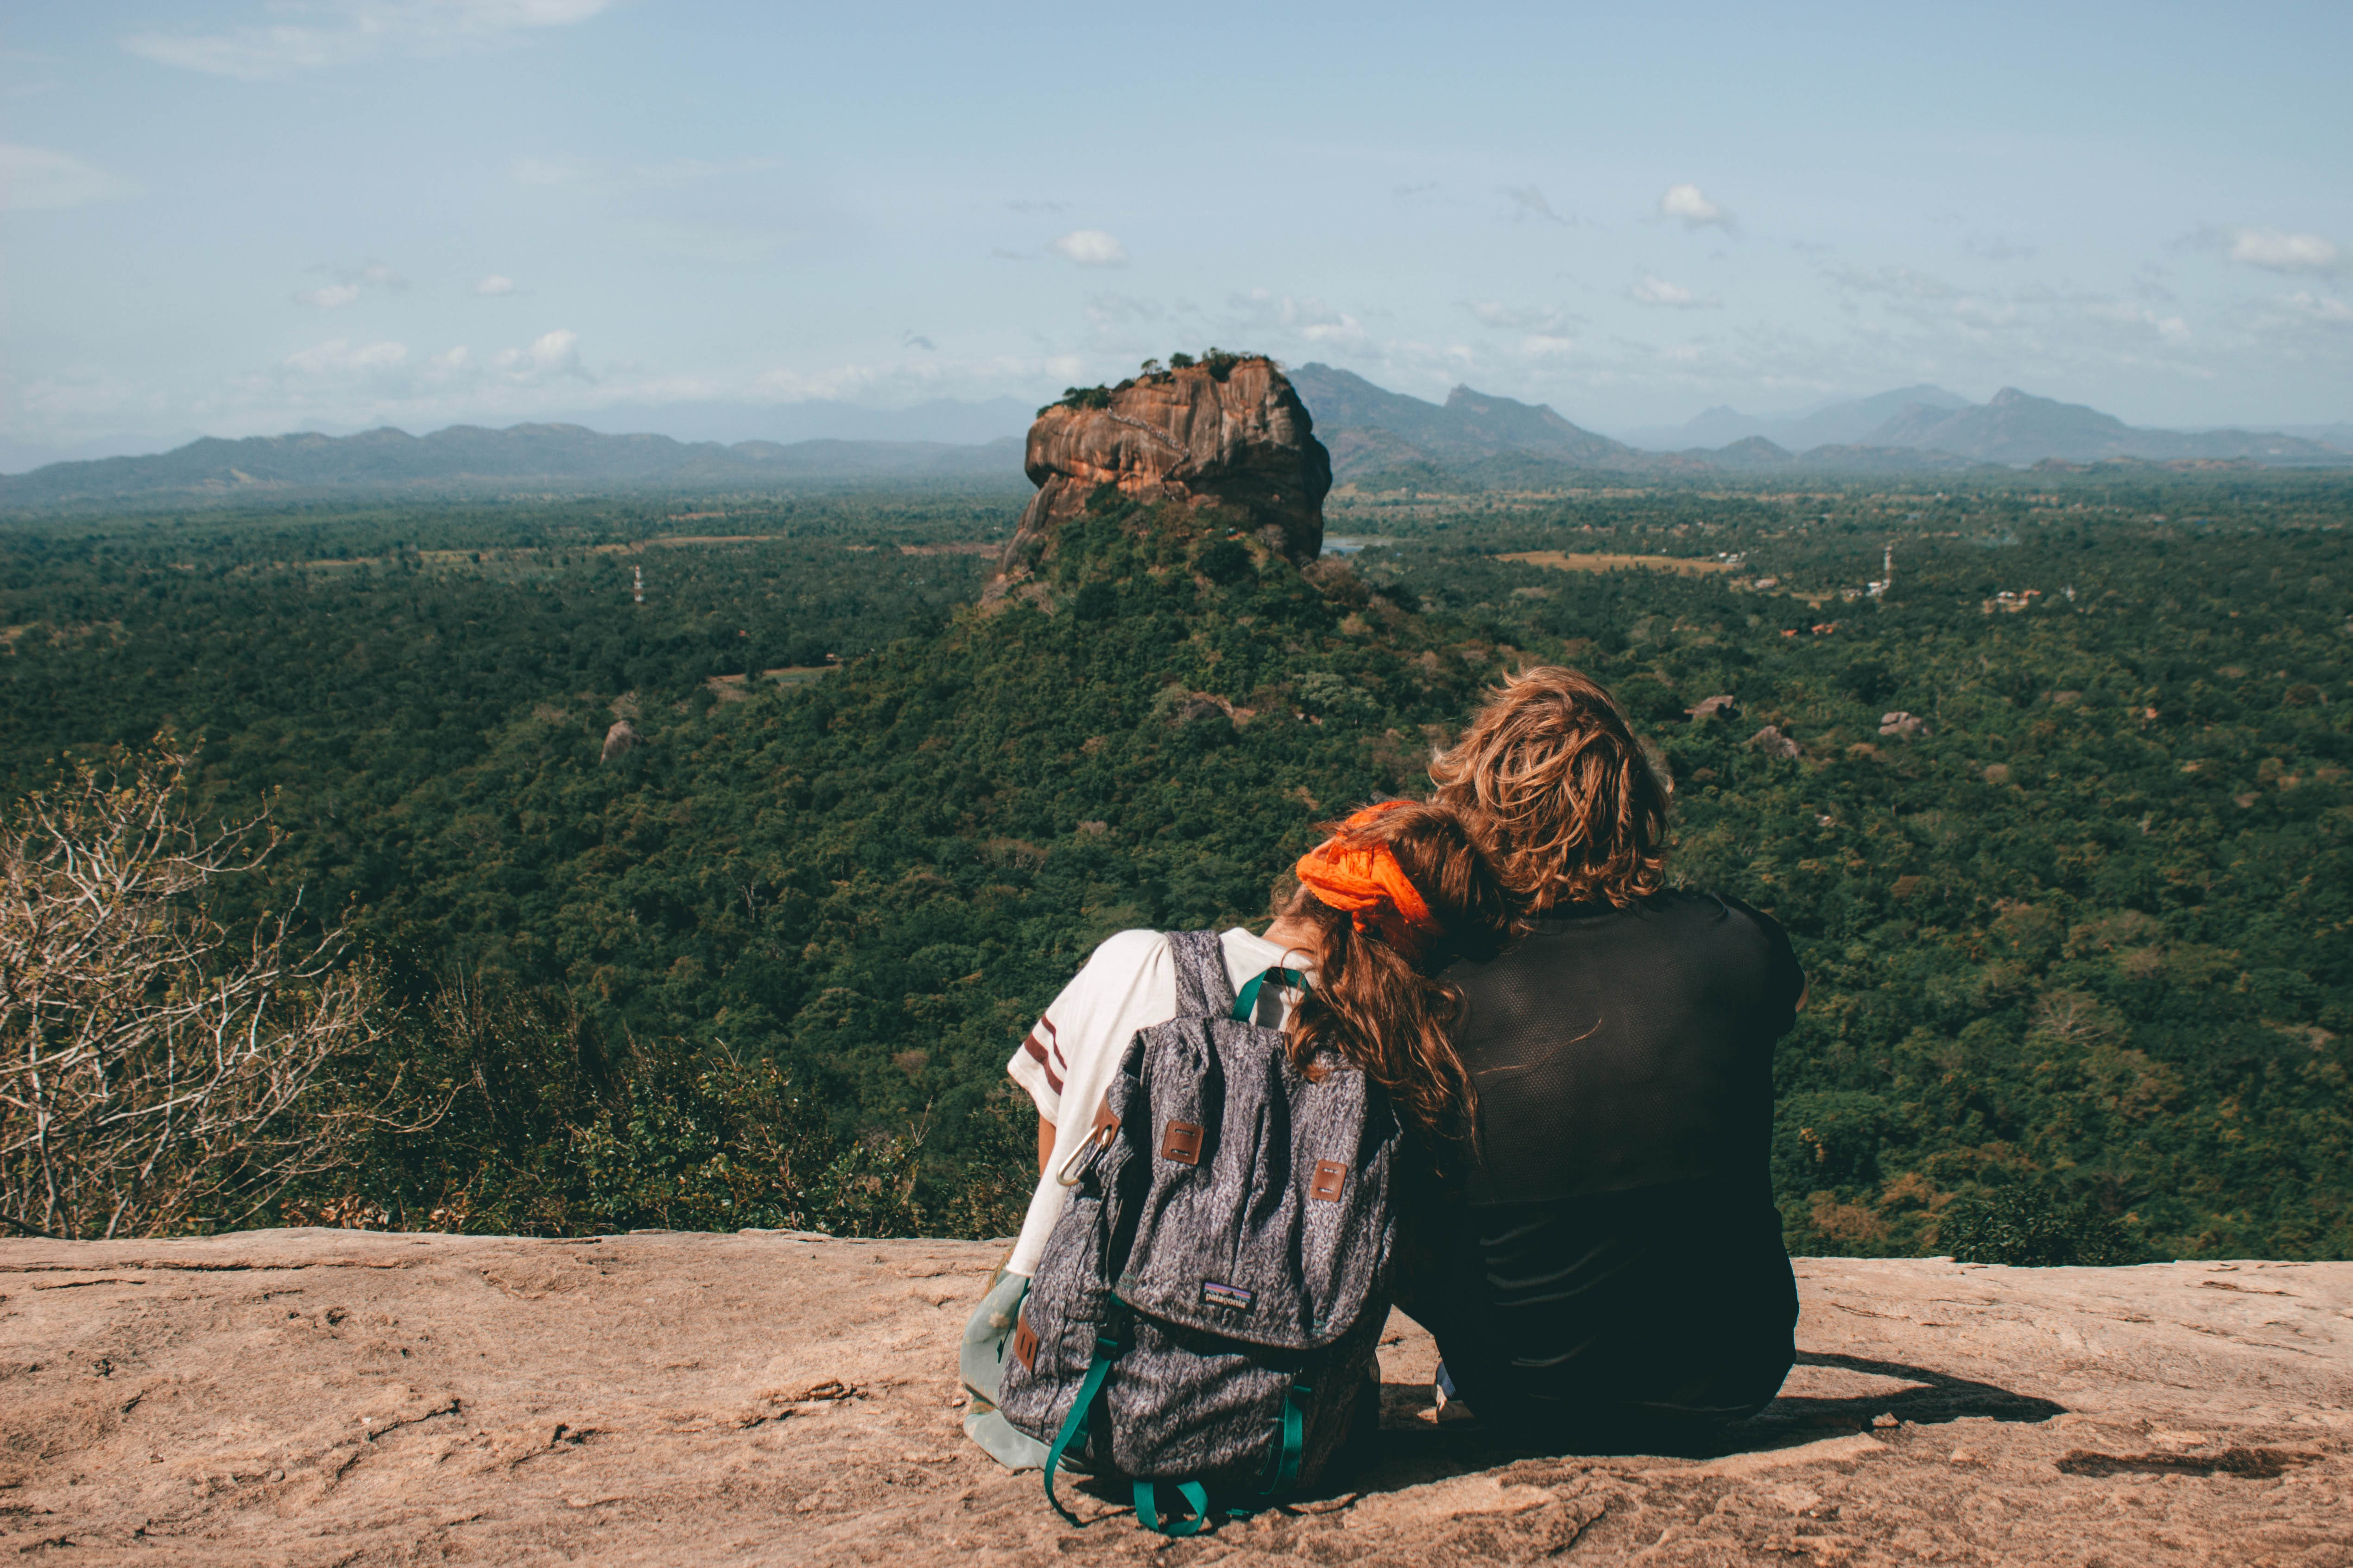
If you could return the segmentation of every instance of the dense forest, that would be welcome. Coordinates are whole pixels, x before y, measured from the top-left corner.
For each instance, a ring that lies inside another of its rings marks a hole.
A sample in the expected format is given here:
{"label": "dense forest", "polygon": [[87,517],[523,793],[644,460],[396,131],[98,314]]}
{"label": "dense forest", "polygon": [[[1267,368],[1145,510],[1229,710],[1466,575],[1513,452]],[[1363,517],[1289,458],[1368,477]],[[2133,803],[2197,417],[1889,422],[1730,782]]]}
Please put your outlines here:
{"label": "dense forest", "polygon": [[[1814,991],[1779,1059],[1776,1173],[1795,1251],[1916,1253],[1996,1199],[2083,1214],[2128,1256],[2353,1253],[2353,866],[2348,860],[2353,485],[2320,475],[2123,471],[1810,490],[1693,485],[1536,494],[1344,493],[1329,508],[1338,550],[1303,572],[1210,521],[1101,501],[1050,563],[1050,606],[974,607],[980,588],[1015,510],[994,498],[847,496],[27,519],[0,528],[0,768],[12,799],[46,784],[67,757],[170,734],[198,750],[192,809],[218,816],[266,805],[286,841],[259,870],[215,890],[231,914],[290,906],[351,925],[397,1019],[375,1070],[439,1094],[440,1118],[287,1199],[286,1215],[507,1230],[786,1223],[1002,1234],[1024,1193],[1022,1118],[1001,1074],[1028,1022],[1110,931],[1258,918],[1275,874],[1326,819],[1373,795],[1426,788],[1422,767],[1502,670],[1525,660],[1574,661],[1614,686],[1676,780],[1676,871],[1767,908],[1789,926]],[[644,743],[604,755],[620,717]]]}

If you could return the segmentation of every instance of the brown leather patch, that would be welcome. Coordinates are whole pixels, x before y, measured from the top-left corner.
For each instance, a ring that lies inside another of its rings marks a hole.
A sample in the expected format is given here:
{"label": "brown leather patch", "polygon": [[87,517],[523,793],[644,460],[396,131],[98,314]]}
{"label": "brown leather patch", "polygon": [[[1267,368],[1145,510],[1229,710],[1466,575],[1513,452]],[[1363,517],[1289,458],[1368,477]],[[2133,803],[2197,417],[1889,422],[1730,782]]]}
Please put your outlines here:
{"label": "brown leather patch", "polygon": [[1324,1161],[1317,1163],[1309,1191],[1312,1199],[1327,1202],[1337,1202],[1343,1194],[1347,1173],[1347,1168],[1339,1163]]}
{"label": "brown leather patch", "polygon": [[1109,1104],[1108,1091],[1099,1104],[1094,1115],[1090,1136],[1106,1146],[1109,1141],[1108,1134],[1116,1131],[1120,1124],[1120,1119],[1112,1113]]}
{"label": "brown leather patch", "polygon": [[1160,1152],[1164,1159],[1187,1165],[1198,1165],[1204,1131],[1198,1124],[1173,1121],[1167,1125]]}
{"label": "brown leather patch", "polygon": [[1018,1318],[1010,1343],[1011,1352],[1025,1369],[1034,1371],[1034,1362],[1039,1345],[1038,1336],[1028,1322],[1025,1312]]}

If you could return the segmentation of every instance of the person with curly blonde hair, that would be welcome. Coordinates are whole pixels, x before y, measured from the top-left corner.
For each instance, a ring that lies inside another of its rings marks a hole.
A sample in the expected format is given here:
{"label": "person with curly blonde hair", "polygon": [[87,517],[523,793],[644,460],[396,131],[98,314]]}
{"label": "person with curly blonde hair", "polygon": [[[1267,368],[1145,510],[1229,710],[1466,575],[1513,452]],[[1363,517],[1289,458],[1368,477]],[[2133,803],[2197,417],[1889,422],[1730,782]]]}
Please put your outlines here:
{"label": "person with curly blonde hair", "polygon": [[1514,901],[1520,939],[1493,958],[1458,961],[1442,976],[1461,998],[1452,1037],[1472,1105],[1468,1173],[1422,1206],[1398,1283],[1398,1302],[1438,1337],[1443,1359],[1438,1394],[1509,1439],[1559,1450],[1706,1447],[1725,1424],[1755,1413],[1776,1394],[1793,1361],[1797,1300],[1768,1170],[1774,1041],[1792,1026],[1806,984],[1787,937],[1773,919],[1731,898],[1670,888],[1665,872],[1672,784],[1606,689],[1577,670],[1541,667],[1510,677],[1431,768],[1437,799],[1483,837]]}

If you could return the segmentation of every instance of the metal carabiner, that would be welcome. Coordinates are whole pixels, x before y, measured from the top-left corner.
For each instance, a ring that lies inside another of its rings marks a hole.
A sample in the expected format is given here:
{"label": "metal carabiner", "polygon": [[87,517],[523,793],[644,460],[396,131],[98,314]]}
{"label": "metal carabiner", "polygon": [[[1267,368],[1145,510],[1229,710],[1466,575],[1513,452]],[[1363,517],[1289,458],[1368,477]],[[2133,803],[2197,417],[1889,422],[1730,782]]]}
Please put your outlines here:
{"label": "metal carabiner", "polygon": [[1063,1163],[1054,1174],[1058,1184],[1067,1188],[1077,1184],[1117,1134],[1120,1125],[1119,1118],[1110,1115],[1107,1093],[1105,1101],[1099,1109],[1089,1134]]}

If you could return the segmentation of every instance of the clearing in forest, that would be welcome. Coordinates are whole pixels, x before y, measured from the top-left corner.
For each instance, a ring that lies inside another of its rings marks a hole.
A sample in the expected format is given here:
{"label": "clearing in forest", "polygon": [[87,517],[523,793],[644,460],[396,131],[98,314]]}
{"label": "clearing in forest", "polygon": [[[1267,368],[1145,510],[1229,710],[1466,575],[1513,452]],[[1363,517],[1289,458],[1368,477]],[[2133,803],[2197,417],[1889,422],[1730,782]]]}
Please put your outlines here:
{"label": "clearing in forest", "polygon": [[1504,553],[1496,559],[1573,572],[1603,572],[1623,569],[1662,570],[1685,574],[1729,572],[1736,568],[1729,563],[1705,559],[1635,554],[1563,552],[1556,550]]}

